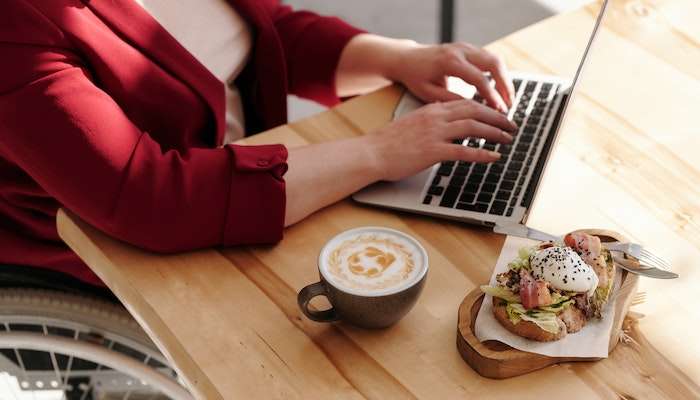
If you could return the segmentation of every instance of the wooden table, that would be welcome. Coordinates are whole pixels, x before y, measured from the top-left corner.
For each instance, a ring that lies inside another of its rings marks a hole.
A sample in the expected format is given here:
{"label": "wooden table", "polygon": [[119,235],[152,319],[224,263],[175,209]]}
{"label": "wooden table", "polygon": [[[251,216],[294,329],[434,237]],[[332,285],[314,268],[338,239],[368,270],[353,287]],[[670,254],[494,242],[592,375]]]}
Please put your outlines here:
{"label": "wooden table", "polygon": [[[700,3],[695,0],[615,1],[571,111],[530,219],[531,226],[557,232],[585,227],[614,228],[672,261],[681,278],[674,281],[641,280],[647,301],[633,308],[632,342],[622,345],[605,361],[555,366],[521,377],[498,381],[481,378],[462,361],[455,347],[457,307],[468,291],[488,280],[504,238],[483,228],[360,206],[347,199],[323,210],[286,231],[284,240],[277,246],[217,249],[170,256],[152,255],[109,238],[70,214],[59,213],[58,224],[62,237],[114,291],[185,378],[199,399],[300,398],[448,399],[452,398],[585,399],[700,398],[700,305],[700,225],[699,109],[700,93]],[[343,229],[372,224],[400,229],[418,238],[428,250],[431,268],[425,290],[415,309],[396,326],[382,331],[366,331],[341,324],[325,325],[308,321],[296,307],[296,292],[317,279],[316,256],[325,241]],[[598,8],[591,6],[572,13],[554,17],[492,44],[489,48],[506,57],[512,69],[572,76]],[[246,143],[283,143],[292,146],[363,134],[387,123],[401,91],[393,87],[347,102],[334,109],[248,139]]]}

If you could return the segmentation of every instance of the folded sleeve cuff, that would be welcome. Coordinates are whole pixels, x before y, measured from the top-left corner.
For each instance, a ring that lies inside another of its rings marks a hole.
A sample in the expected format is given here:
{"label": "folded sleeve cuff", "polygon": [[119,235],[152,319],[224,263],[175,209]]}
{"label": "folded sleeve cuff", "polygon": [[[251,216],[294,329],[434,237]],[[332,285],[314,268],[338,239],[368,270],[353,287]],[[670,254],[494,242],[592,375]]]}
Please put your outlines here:
{"label": "folded sleeve cuff", "polygon": [[292,52],[292,57],[289,57],[291,92],[302,97],[309,98],[327,106],[336,105],[340,100],[337,95],[336,86],[336,71],[343,50],[349,41],[357,35],[366,32],[348,24],[336,17],[319,17],[310,13],[308,17],[308,23],[300,35]]}
{"label": "folded sleeve cuff", "polygon": [[231,153],[233,162],[227,216],[222,243],[227,246],[241,244],[275,243],[282,239],[284,226],[286,202],[285,182],[283,177],[287,170],[287,149],[282,145],[247,146],[233,145],[225,146]]}

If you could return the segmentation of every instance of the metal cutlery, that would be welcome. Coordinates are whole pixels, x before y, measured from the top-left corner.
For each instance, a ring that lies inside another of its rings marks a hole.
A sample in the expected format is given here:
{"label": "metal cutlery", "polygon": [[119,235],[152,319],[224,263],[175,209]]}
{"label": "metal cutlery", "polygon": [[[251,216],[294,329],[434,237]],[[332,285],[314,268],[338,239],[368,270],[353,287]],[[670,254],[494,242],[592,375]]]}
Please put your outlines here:
{"label": "metal cutlery", "polygon": [[[624,255],[620,256],[613,254],[613,261],[623,269],[636,274],[653,278],[664,279],[669,279],[678,278],[678,274],[668,271],[670,264],[666,261],[655,255],[638,244],[634,243],[610,242],[603,242],[602,245],[612,252],[618,252]],[[561,237],[531,228],[521,224],[513,224],[511,225],[498,225],[494,226],[494,232],[514,236],[536,240],[545,241],[560,241]]]}
{"label": "metal cutlery", "polygon": [[613,260],[617,266],[632,273],[652,278],[661,279],[674,279],[679,277],[679,275],[673,272],[651,266],[645,265],[636,260],[615,255],[613,255]]}

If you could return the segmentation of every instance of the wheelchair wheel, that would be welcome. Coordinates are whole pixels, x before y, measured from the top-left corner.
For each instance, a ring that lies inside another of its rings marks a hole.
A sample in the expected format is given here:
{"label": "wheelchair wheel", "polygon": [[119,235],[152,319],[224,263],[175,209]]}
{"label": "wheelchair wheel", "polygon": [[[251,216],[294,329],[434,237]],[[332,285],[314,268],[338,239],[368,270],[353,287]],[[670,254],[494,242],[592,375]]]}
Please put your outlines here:
{"label": "wheelchair wheel", "polygon": [[0,370],[16,378],[22,390],[34,393],[46,391],[59,392],[66,400],[119,399],[191,399],[190,395],[179,383],[175,372],[138,325],[121,306],[91,296],[39,289],[15,288],[1,288],[0,293]]}

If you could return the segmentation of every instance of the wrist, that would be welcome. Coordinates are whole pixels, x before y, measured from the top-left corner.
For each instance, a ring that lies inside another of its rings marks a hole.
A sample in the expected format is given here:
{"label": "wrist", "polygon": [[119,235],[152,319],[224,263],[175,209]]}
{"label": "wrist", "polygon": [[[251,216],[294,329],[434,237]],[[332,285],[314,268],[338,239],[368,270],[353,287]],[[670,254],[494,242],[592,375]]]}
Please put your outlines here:
{"label": "wrist", "polygon": [[403,75],[407,69],[407,66],[410,66],[410,55],[413,50],[422,46],[414,40],[404,39],[389,39],[388,38],[383,50],[385,60],[382,70],[383,77],[391,81],[398,82],[404,82]]}
{"label": "wrist", "polygon": [[382,135],[374,132],[360,137],[362,152],[366,158],[365,163],[367,166],[367,172],[374,182],[386,179],[386,173],[387,169],[385,164],[387,159],[386,152],[387,147]]}

